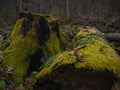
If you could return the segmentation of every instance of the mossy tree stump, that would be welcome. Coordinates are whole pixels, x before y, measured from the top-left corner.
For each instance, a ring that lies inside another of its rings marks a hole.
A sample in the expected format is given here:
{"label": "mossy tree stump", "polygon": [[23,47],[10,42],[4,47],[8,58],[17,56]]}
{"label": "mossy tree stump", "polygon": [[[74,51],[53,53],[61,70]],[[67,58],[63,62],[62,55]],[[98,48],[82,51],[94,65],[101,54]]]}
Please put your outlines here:
{"label": "mossy tree stump", "polygon": [[56,19],[54,17],[40,14],[32,13],[20,13],[20,19],[18,19],[10,36],[10,37],[12,41],[9,45],[7,43],[7,47],[3,46],[4,47],[0,49],[4,49],[3,54],[2,54],[4,58],[3,57],[3,61],[1,65],[3,67],[7,65],[8,66],[13,67],[13,74],[11,78],[12,79],[13,79],[16,85],[19,85],[21,83],[23,83],[23,78],[27,77],[25,76],[30,76],[31,71],[35,71],[39,70],[40,67],[44,60],[51,56],[52,56],[64,50],[65,46],[67,42],[63,36],[62,36],[60,31],[59,30],[58,23]]}

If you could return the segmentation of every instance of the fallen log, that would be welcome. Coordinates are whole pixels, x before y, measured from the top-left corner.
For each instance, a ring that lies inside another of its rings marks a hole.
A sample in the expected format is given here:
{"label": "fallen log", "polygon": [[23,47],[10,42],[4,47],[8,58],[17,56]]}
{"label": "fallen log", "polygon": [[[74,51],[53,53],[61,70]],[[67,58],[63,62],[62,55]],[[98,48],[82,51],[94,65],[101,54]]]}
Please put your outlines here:
{"label": "fallen log", "polygon": [[[51,60],[51,56],[48,60],[43,66],[43,68],[37,75],[37,80],[35,84],[34,85],[33,90],[46,89],[44,90],[50,89],[57,90],[55,89],[64,90],[84,90],[82,89],[91,90],[119,90],[120,83],[119,82],[119,78],[115,78],[118,77],[119,77],[119,75],[120,69],[118,69],[120,64],[120,58],[109,45],[108,46],[105,40],[100,37],[100,31],[98,35],[98,30],[97,30],[94,28],[89,27],[88,29],[80,27],[79,26],[79,31],[73,39],[72,42],[74,49],[73,49],[69,51],[66,50],[65,52],[55,55]],[[114,71],[115,69],[115,73]]]}
{"label": "fallen log", "polygon": [[120,42],[120,33],[103,33],[103,36],[107,39],[111,41],[113,41]]}

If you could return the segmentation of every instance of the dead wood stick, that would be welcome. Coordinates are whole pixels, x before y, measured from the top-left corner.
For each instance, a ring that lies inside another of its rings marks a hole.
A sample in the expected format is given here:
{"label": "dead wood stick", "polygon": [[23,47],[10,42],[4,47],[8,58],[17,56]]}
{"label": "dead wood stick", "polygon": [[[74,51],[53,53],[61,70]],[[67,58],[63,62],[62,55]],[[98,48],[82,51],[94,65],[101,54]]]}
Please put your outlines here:
{"label": "dead wood stick", "polygon": [[113,41],[120,42],[120,33],[104,33],[103,36],[107,39],[111,41]]}

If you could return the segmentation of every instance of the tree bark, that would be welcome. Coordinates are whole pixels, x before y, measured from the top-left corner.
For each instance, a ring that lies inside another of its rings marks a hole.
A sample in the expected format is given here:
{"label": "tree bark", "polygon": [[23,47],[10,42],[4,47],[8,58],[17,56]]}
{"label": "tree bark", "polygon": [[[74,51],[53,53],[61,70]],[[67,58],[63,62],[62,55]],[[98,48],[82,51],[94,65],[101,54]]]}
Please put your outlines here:
{"label": "tree bark", "polygon": [[66,0],[66,6],[67,12],[67,16],[70,16],[69,11],[69,0]]}
{"label": "tree bark", "polygon": [[22,12],[23,8],[23,2],[24,1],[20,0],[20,12]]}

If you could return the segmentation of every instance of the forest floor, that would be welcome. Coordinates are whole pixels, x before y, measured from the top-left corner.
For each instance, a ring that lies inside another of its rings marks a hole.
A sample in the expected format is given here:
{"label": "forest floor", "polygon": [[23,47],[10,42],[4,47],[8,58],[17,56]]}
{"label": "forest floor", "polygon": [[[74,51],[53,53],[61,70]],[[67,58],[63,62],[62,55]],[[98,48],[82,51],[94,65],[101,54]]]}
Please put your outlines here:
{"label": "forest floor", "polygon": [[[90,73],[89,75],[83,74],[83,73],[79,75],[79,76],[75,74],[73,76],[73,71],[76,71],[74,70],[67,72],[60,75],[59,74],[61,73],[53,73],[53,76],[50,76],[53,78],[54,77],[58,82],[59,83],[61,84],[61,80],[60,82],[57,78],[59,77],[61,78],[63,77],[67,79],[71,79],[69,80],[73,83],[67,82],[68,84],[63,85],[65,86],[58,86],[57,88],[59,87],[60,88],[64,88],[59,90],[74,90],[71,88],[75,87],[77,88],[77,90],[100,90],[97,88],[102,88],[102,90],[110,90],[111,86],[113,83],[115,79],[114,77],[101,76],[97,74],[96,76],[92,76],[96,74]],[[120,33],[120,16],[119,18],[116,14],[116,16],[110,16],[103,18],[105,19],[97,20],[90,20],[86,21],[86,20],[81,21],[77,20],[72,23],[73,25],[84,26],[90,26],[98,28],[101,32],[106,33],[112,32],[113,33]],[[6,28],[0,29],[0,45],[2,45],[5,41],[10,42],[11,42],[9,36],[11,32],[12,28],[10,27],[6,27],[8,28],[4,27]],[[112,41],[108,41],[110,42],[112,47],[116,50],[116,51],[120,56],[120,41],[118,42]],[[6,81],[10,84],[9,85],[6,90],[10,90],[11,88],[15,88],[15,86],[13,84],[11,81]],[[50,84],[51,86],[48,86],[50,88],[52,86],[57,86],[58,85],[53,85],[56,83],[52,83],[51,85],[51,81]],[[0,68],[0,72],[1,73],[3,73],[3,71],[1,71],[2,70],[4,69]],[[21,89],[19,88],[23,88],[23,86],[19,86],[21,87],[16,87],[16,88]],[[45,87],[44,85],[45,88],[46,86],[46,88],[43,89],[43,88],[41,90],[47,90],[47,89],[46,85]],[[78,86],[80,85],[82,87],[79,89],[77,87]],[[3,77],[4,76],[0,77],[0,79],[3,78],[1,79],[5,78]],[[0,57],[0,62],[2,59],[2,57]],[[2,53],[2,50],[0,50],[0,53]],[[80,78],[79,81],[76,79],[79,78]],[[58,76],[58,77],[55,77],[55,75]],[[65,76],[69,76],[70,77],[65,77]],[[65,82],[64,79],[62,82]],[[107,79],[106,80],[106,81],[103,80]],[[77,81],[77,82],[73,82],[75,81]],[[81,81],[83,82],[78,82],[80,81]],[[83,86],[86,85],[88,86]],[[49,81],[48,84],[49,85]],[[57,87],[53,87],[55,88]],[[70,86],[72,87],[69,87]],[[68,89],[65,89],[66,88]]]}

